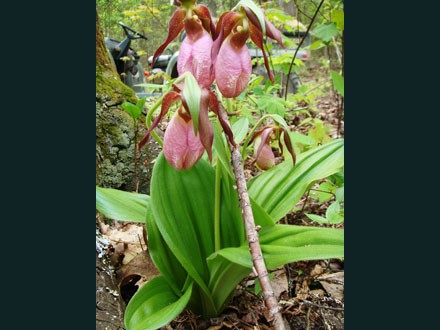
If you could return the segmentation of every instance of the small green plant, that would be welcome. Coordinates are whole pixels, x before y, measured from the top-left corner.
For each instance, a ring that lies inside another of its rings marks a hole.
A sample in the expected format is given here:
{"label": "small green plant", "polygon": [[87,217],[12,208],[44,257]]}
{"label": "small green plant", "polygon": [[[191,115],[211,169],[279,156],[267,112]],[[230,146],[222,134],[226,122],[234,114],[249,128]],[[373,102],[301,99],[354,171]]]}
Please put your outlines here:
{"label": "small green plant", "polygon": [[142,113],[146,100],[146,98],[142,98],[135,104],[128,102],[123,102],[122,107],[125,111],[129,113],[133,121],[134,139],[134,182],[136,189],[136,193],[138,190],[139,183],[138,178],[138,167],[137,144],[138,132],[137,125],[137,121],[139,117]]}

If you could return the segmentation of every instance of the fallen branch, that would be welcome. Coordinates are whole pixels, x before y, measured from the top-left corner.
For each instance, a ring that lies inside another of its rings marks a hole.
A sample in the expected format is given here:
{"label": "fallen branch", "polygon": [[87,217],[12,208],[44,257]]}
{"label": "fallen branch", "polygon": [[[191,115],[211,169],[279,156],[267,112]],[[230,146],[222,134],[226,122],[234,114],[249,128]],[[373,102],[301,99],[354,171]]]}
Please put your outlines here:
{"label": "fallen branch", "polygon": [[[278,302],[274,295],[274,292],[271,286],[266,266],[263,258],[258,236],[258,234],[248,193],[244,172],[242,158],[238,146],[233,146],[230,142],[229,145],[231,152],[231,159],[233,170],[236,180],[239,199],[239,204],[242,211],[243,220],[244,222],[250,251],[252,258],[253,264],[259,279],[265,303],[270,315],[273,316],[273,326],[275,330],[285,330],[284,320],[280,311],[282,309],[278,306]],[[230,126],[230,124],[227,113],[219,101],[219,114],[224,122]]]}

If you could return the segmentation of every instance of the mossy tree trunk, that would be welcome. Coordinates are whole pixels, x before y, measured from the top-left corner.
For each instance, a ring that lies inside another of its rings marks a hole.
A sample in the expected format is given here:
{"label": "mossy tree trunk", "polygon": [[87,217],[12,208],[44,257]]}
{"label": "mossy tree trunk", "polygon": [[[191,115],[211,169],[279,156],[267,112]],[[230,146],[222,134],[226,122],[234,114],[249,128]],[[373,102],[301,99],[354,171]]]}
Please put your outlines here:
{"label": "mossy tree trunk", "polygon": [[[109,53],[105,45],[104,37],[100,28],[98,13],[96,10],[96,184],[102,187],[114,188],[129,191],[135,191],[134,174],[134,149],[136,144],[132,117],[120,106],[125,102],[137,103],[137,98],[133,90],[124,84],[117,73]],[[151,169],[142,165],[151,162],[151,155],[147,153],[148,148],[144,148],[143,152],[138,157],[139,192],[149,193],[148,179]],[[138,136],[142,138],[145,128],[141,118],[137,124]]]}
{"label": "mossy tree trunk", "polygon": [[[134,165],[133,150],[135,144],[133,122],[129,115],[121,108],[121,104],[126,101],[133,102],[137,101],[136,95],[132,90],[122,83],[115,69],[105,45],[99,22],[98,12],[96,10],[96,184],[100,186],[124,189],[128,189],[133,182],[134,174]],[[108,259],[104,252],[99,259],[97,250],[96,265],[96,329],[102,330],[107,329],[114,330],[123,329],[123,317],[126,306],[120,296],[115,275],[109,264]]]}

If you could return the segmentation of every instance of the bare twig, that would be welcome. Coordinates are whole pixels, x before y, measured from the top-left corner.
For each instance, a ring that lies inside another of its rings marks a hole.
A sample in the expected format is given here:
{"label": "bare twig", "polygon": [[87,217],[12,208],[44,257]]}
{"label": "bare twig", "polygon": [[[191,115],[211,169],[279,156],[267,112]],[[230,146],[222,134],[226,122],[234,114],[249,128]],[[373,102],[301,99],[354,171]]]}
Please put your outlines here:
{"label": "bare twig", "polygon": [[311,307],[309,307],[307,311],[306,318],[307,321],[306,326],[306,330],[310,330],[310,317]]}
{"label": "bare twig", "polygon": [[280,301],[280,304],[285,305],[290,307],[299,305],[300,306],[303,304],[319,308],[320,309],[326,309],[338,311],[343,311],[346,309],[339,307],[327,306],[314,303],[308,300],[302,299],[299,301]]}
{"label": "bare twig", "polygon": [[[236,180],[239,199],[239,204],[241,208],[251,255],[254,267],[258,275],[265,303],[270,315],[273,316],[273,326],[275,330],[285,330],[284,320],[280,311],[282,309],[278,306],[278,302],[274,295],[274,292],[271,286],[266,266],[263,258],[255,223],[252,209],[247,189],[246,181],[244,173],[242,158],[238,146],[233,146],[230,142],[229,145],[231,152],[231,160],[234,173]],[[219,101],[219,114],[224,122],[230,125],[227,113]]]}
{"label": "bare twig", "polygon": [[305,200],[304,202],[301,210],[300,213],[304,213],[303,212],[308,201],[309,196],[310,192],[310,189],[309,189],[306,195]]}
{"label": "bare twig", "polygon": [[141,246],[142,251],[145,251],[141,241],[140,235],[138,233],[137,237],[138,236],[140,246]]}
{"label": "bare twig", "polygon": [[335,37],[332,37],[332,39],[335,50],[338,60],[339,63],[342,67],[342,54],[337,44]]}
{"label": "bare twig", "polygon": [[[296,8],[298,12],[307,18],[311,20],[312,18],[299,8],[298,3],[297,5],[297,0],[294,0],[294,3]],[[298,21],[300,20],[298,19],[297,19]]]}
{"label": "bare twig", "polygon": [[145,3],[144,4],[147,8],[150,13],[155,21],[160,25],[161,29],[163,29],[165,31],[169,30],[168,29],[168,27],[158,18],[157,17],[152,9]]}
{"label": "bare twig", "polygon": [[[314,14],[305,34],[298,45],[295,52],[290,65],[289,70],[287,77],[290,77],[291,71],[297,54],[300,48],[308,34],[313,23],[321,7],[324,2],[324,0],[321,0],[320,4],[319,5]],[[285,100],[287,100],[288,88],[289,79],[288,78],[286,82],[285,95]]]}
{"label": "bare twig", "polygon": [[324,193],[332,194],[330,195],[336,196],[335,193],[329,192],[331,191],[327,191],[316,189],[311,188],[310,187],[309,192],[310,190]]}

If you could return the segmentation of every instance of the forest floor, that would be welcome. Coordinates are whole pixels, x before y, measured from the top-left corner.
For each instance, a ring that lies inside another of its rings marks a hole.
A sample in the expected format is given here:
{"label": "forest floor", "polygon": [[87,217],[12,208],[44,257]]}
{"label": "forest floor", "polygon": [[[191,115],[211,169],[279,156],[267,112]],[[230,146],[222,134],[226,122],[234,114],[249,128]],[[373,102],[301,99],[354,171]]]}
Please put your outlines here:
{"label": "forest floor", "polygon": [[[282,308],[282,312],[291,329],[303,330],[331,330],[344,328],[344,262],[338,259],[303,261],[288,264],[271,272],[271,283]],[[139,287],[159,274],[149,257],[145,237],[144,225],[134,223],[116,222],[108,224],[98,215],[101,233],[111,244],[108,250],[111,263],[115,270],[122,298],[127,303]],[[255,285],[256,276],[252,274],[241,282],[232,301],[220,317],[208,320],[200,320],[197,316],[186,310],[172,322],[161,329],[246,329],[271,329],[269,323],[266,319],[264,302],[259,292],[259,285]],[[282,219],[280,223],[308,226],[331,226],[342,229],[343,225],[325,225],[314,222],[307,217],[306,213],[324,216],[327,208],[334,199],[321,203],[311,194],[306,194],[298,203],[293,212]],[[312,113],[330,127],[328,134],[331,138],[343,137],[343,122],[338,122],[338,103],[327,87],[326,92],[316,98]],[[318,68],[310,67],[303,80],[309,82],[314,78],[316,87],[323,86],[322,80],[316,78]],[[247,163],[245,169],[248,175],[252,176],[259,173]]]}

